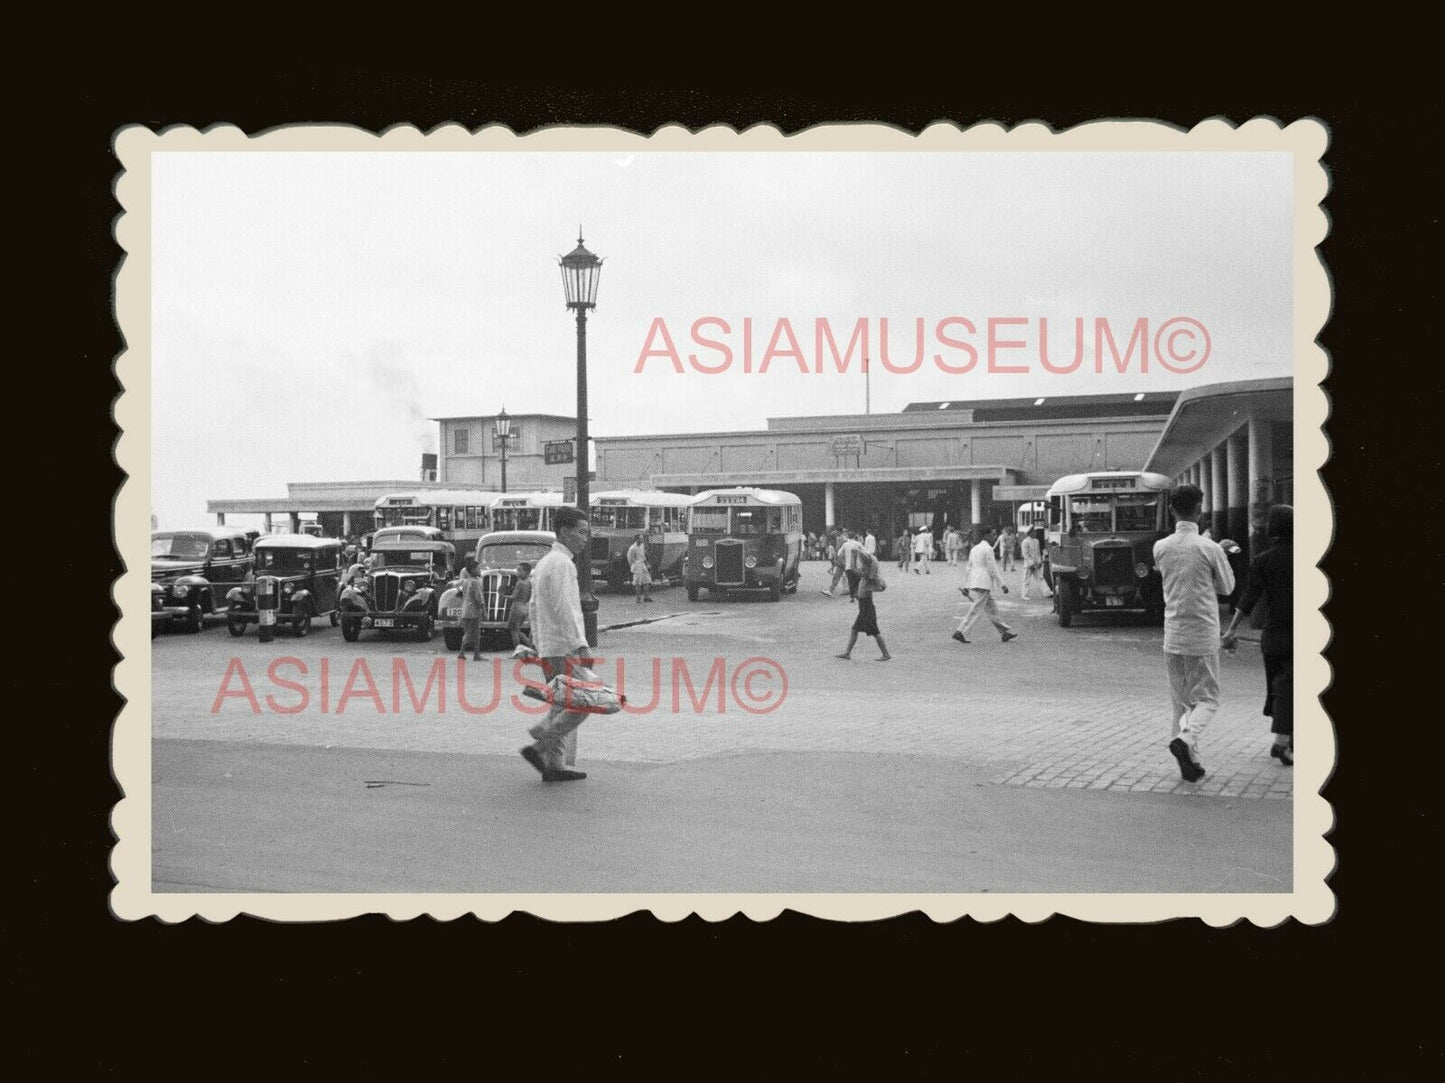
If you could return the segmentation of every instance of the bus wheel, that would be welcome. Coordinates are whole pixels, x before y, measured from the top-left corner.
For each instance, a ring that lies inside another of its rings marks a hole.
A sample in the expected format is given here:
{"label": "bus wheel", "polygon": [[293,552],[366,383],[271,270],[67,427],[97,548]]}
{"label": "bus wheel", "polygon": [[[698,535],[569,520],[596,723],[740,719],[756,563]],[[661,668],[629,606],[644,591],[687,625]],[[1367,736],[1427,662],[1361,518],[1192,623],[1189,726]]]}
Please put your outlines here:
{"label": "bus wheel", "polygon": [[443,637],[445,645],[448,651],[455,652],[461,651],[463,642],[463,633],[461,629],[457,628],[447,628],[443,630]]}
{"label": "bus wheel", "polygon": [[334,629],[339,623],[339,615],[337,611],[333,610],[329,615],[330,624]]}
{"label": "bus wheel", "polygon": [[781,588],[779,584],[775,583],[768,588],[767,599],[770,602],[776,602],[780,601],[782,594]]}
{"label": "bus wheel", "polygon": [[1056,596],[1058,623],[1060,627],[1069,628],[1073,621],[1076,607],[1073,584],[1066,580],[1059,580],[1056,585]]}
{"label": "bus wheel", "polygon": [[699,589],[695,586],[687,586],[687,596],[689,601],[694,602],[699,601]]}
{"label": "bus wheel", "polygon": [[610,591],[615,594],[621,594],[625,592],[627,584],[621,578],[609,578],[608,585]]}

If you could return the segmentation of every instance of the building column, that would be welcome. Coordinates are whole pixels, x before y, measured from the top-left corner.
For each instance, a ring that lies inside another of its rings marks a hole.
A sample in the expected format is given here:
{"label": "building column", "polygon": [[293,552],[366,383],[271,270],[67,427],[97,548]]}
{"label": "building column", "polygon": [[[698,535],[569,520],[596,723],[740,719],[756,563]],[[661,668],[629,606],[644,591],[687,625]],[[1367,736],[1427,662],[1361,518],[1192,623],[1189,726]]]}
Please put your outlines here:
{"label": "building column", "polygon": [[273,520],[272,513],[268,511],[264,513],[264,529],[267,534],[273,533]]}
{"label": "building column", "polygon": [[824,484],[825,514],[825,529],[835,526],[834,482],[829,481]]}
{"label": "building column", "polygon": [[1203,495],[1203,505],[1206,511],[1212,513],[1213,509],[1212,502],[1212,459],[1207,452],[1199,463],[1199,480],[1197,484]]}
{"label": "building column", "polygon": [[1225,528],[1227,535],[1245,548],[1245,558],[1249,557],[1249,499],[1247,486],[1246,457],[1247,437],[1246,428],[1242,427],[1229,436],[1225,444],[1227,471],[1227,507]]}
{"label": "building column", "polygon": [[1227,470],[1225,442],[1221,442],[1210,452],[1210,473],[1211,485],[1206,505],[1210,513],[1210,525],[1215,541],[1220,540],[1225,524],[1225,514],[1227,507]]}
{"label": "building column", "polygon": [[290,512],[288,514],[291,533],[296,534],[300,533],[300,512]]}
{"label": "building column", "polygon": [[1251,553],[1261,552],[1266,545],[1265,538],[1268,509],[1273,502],[1273,476],[1272,431],[1270,422],[1252,416],[1247,426],[1248,466],[1249,524]]}
{"label": "building column", "polygon": [[975,528],[981,523],[981,483],[979,479],[971,479],[970,484],[970,526]]}
{"label": "building column", "polygon": [[342,532],[344,537],[348,537],[352,534],[351,512],[348,510],[342,513],[343,517],[342,524]]}
{"label": "building column", "polygon": [[218,526],[225,526],[225,512],[216,512],[216,522]]}

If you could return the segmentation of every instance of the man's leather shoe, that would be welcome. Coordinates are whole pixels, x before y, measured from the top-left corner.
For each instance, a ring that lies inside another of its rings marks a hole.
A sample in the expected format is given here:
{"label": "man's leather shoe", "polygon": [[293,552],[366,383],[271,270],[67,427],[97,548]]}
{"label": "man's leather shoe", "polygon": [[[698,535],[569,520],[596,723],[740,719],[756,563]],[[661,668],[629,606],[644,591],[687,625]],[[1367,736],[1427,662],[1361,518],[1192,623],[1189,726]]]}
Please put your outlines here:
{"label": "man's leather shoe", "polygon": [[1002,642],[1006,643],[1013,639],[1017,638],[1018,634],[1011,631],[1001,633]]}
{"label": "man's leather shoe", "polygon": [[961,643],[966,644],[970,642],[961,632],[955,631],[951,638]]}
{"label": "man's leather shoe", "polygon": [[1206,773],[1204,769],[1192,760],[1188,744],[1176,736],[1169,744],[1168,748],[1178,761],[1182,778],[1188,782],[1196,782],[1203,778]]}
{"label": "man's leather shoe", "polygon": [[564,768],[554,770],[544,771],[543,776],[543,782],[559,782],[583,780],[587,777],[585,772]]}
{"label": "man's leather shoe", "polygon": [[1292,755],[1292,750],[1285,746],[1277,744],[1271,746],[1270,756],[1278,759],[1286,766],[1292,766],[1293,762]]}
{"label": "man's leather shoe", "polygon": [[540,751],[534,746],[529,745],[519,750],[521,755],[541,774],[545,781],[548,772]]}

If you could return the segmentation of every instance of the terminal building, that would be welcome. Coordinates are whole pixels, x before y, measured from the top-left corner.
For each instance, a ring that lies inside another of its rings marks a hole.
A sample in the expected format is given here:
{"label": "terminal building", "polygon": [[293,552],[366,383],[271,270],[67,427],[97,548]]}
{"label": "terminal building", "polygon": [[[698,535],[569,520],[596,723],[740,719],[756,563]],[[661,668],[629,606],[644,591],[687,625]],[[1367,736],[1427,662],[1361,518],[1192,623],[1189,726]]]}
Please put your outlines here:
{"label": "terminal building", "polygon": [[[872,529],[885,539],[907,529],[1010,523],[1020,502],[1040,500],[1054,480],[1067,474],[1107,470],[1149,470],[1204,487],[1216,537],[1231,536],[1245,544],[1251,530],[1257,534],[1268,505],[1292,498],[1292,381],[1287,378],[1209,385],[1178,391],[912,403],[900,413],[770,418],[762,430],[596,437],[591,490],[654,488],[687,493],[742,484],[788,490],[802,498],[805,530],[820,532],[833,525]],[[438,418],[440,454],[425,457],[418,480],[291,484],[287,497],[208,501],[208,508],[222,524],[227,513],[282,514],[296,531],[302,515],[317,517],[324,533],[346,535],[370,530],[373,504],[384,494],[429,488],[503,490],[503,450],[494,415]],[[575,419],[561,415],[514,415],[505,449],[506,490],[569,490],[575,475]]]}

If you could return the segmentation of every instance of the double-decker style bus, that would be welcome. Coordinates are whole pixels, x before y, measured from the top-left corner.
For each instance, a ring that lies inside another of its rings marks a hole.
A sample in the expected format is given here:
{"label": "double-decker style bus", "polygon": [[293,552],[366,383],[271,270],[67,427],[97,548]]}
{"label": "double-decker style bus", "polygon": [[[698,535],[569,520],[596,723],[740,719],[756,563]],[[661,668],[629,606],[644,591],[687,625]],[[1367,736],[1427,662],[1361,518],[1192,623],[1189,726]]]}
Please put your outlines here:
{"label": "double-decker style bus", "polygon": [[797,592],[802,545],[802,511],[800,498],[790,492],[744,487],[704,491],[693,498],[689,516],[689,542],[684,567],[684,579],[689,600],[697,600],[700,589],[721,595],[738,590],[765,591],[770,601],[778,601],[784,591]]}
{"label": "double-decker style bus", "polygon": [[574,506],[574,502],[564,500],[563,493],[552,491],[532,491],[497,494],[491,506],[491,529],[497,531],[538,530],[553,531],[553,513],[557,507]]}
{"label": "double-decker style bus", "polygon": [[626,591],[631,576],[627,554],[637,535],[643,533],[648,567],[655,582],[681,579],[683,561],[687,553],[688,510],[693,496],[652,490],[618,490],[590,494],[592,534],[590,556],[593,578],[606,580],[613,591]]}
{"label": "double-decker style bus", "polygon": [[1060,626],[1069,627],[1076,615],[1093,611],[1144,613],[1154,623],[1163,623],[1164,604],[1161,578],[1154,565],[1153,544],[1172,530],[1167,503],[1172,481],[1162,474],[1114,471],[1071,475],[1058,479],[1047,492],[1048,522],[1046,537],[1056,597],[1055,604]]}
{"label": "double-decker style bus", "polygon": [[441,539],[451,543],[458,554],[469,554],[475,547],[477,540],[491,529],[490,520],[492,505],[502,494],[488,491],[468,490],[429,489],[412,492],[388,494],[375,501],[374,526],[378,530],[388,527],[431,527],[439,529]]}

